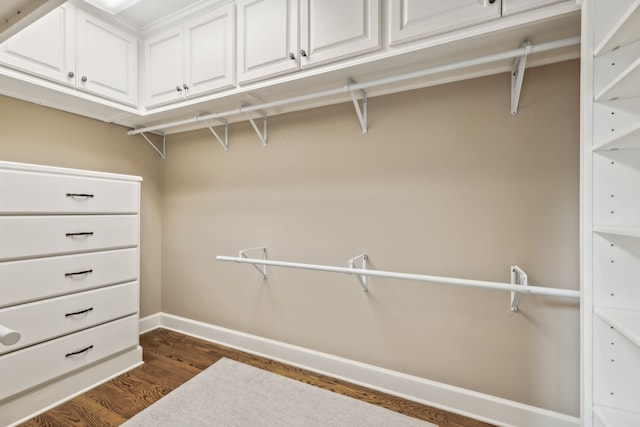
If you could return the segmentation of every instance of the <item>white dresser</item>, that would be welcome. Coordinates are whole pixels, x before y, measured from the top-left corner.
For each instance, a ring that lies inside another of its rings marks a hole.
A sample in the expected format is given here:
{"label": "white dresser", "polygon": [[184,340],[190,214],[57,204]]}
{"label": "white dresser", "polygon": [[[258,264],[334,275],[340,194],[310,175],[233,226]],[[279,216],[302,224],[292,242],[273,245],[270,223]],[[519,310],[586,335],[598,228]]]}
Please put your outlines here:
{"label": "white dresser", "polygon": [[140,177],[32,165],[0,161],[0,425],[12,425],[140,364],[142,360],[142,351],[139,345],[139,237]]}

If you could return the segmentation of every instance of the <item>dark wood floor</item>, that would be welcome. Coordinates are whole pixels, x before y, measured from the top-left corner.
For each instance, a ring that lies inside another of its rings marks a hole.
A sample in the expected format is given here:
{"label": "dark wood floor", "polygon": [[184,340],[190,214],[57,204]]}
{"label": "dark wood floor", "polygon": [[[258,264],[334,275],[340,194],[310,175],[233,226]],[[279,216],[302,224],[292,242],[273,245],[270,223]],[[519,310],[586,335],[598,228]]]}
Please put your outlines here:
{"label": "dark wood floor", "polygon": [[144,351],[144,364],[73,399],[23,424],[28,427],[43,426],[117,426],[156,401],[221,358],[225,357],[291,378],[380,406],[445,427],[487,427],[487,424],[355,385],[221,346],[163,329],[157,329],[142,335],[140,340]]}

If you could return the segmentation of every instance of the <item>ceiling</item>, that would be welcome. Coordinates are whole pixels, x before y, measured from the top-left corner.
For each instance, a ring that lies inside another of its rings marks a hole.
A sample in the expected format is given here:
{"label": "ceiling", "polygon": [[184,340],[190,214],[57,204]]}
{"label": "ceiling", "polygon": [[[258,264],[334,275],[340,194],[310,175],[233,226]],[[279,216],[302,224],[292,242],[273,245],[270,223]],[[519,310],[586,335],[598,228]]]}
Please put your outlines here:
{"label": "ceiling", "polygon": [[128,8],[114,15],[142,30],[161,20],[176,14],[184,10],[202,3],[211,3],[210,1],[196,0],[141,0]]}

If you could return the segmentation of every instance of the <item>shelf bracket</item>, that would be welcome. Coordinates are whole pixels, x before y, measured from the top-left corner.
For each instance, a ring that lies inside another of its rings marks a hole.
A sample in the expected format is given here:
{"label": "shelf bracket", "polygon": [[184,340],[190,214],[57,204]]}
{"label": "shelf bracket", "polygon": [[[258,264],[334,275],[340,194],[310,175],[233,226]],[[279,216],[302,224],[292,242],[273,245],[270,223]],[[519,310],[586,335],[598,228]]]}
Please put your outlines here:
{"label": "shelf bracket", "polygon": [[228,122],[225,120],[221,120],[221,122],[224,126],[224,140],[223,140],[209,123],[209,122],[205,120],[204,122],[208,128],[224,149],[225,152],[229,151],[228,150],[229,145],[228,134]]}
{"label": "shelf bracket", "polygon": [[[511,265],[511,284],[521,285],[524,287],[528,287],[528,279],[527,275],[521,268],[516,265]],[[511,306],[510,308],[512,312],[518,312],[518,307],[520,299],[523,293],[519,292],[511,291]]]}
{"label": "shelf bracket", "polygon": [[[267,260],[267,248],[265,247],[255,247],[257,248],[252,248],[240,250],[239,253],[239,257],[242,258],[251,258],[247,256],[245,252],[252,251],[262,251],[262,258],[263,260]],[[254,264],[252,264],[254,268],[256,268],[262,275],[265,280],[267,277],[267,264],[261,266],[263,267],[258,267],[258,265]]]}
{"label": "shelf bracket", "polygon": [[157,147],[147,136],[144,132],[139,133],[149,144],[162,158],[162,159],[166,159],[166,134],[164,133],[159,134],[163,137],[162,144],[162,151],[160,151]]}
{"label": "shelf bracket", "polygon": [[[357,268],[355,267],[356,260],[361,259],[362,263],[360,269],[365,271],[367,267],[367,262],[368,258],[366,254],[362,254],[348,260],[348,267],[351,269]],[[356,275],[356,276],[359,281],[360,282],[364,292],[368,292],[367,279],[367,275],[361,274],[351,273]]]}
{"label": "shelf bracket", "polygon": [[533,48],[532,44],[528,41],[525,41],[520,47],[525,49],[525,53],[522,56],[515,58],[511,70],[511,114],[516,115],[518,111],[518,106],[522,87],[526,63],[527,56],[532,52]]}
{"label": "shelf bracket", "polygon": [[[354,82],[349,80],[347,87],[351,95],[357,116],[360,123],[363,134],[366,135],[368,131],[368,117],[367,96],[364,90],[351,90],[350,87]],[[356,92],[358,92],[362,101],[362,108],[360,105]]]}
{"label": "shelf bracket", "polygon": [[250,122],[258,137],[261,141],[264,148],[267,146],[267,117],[266,115],[262,115],[263,119],[263,126],[262,133],[259,129],[254,120],[251,116],[250,114],[245,112],[245,114]]}

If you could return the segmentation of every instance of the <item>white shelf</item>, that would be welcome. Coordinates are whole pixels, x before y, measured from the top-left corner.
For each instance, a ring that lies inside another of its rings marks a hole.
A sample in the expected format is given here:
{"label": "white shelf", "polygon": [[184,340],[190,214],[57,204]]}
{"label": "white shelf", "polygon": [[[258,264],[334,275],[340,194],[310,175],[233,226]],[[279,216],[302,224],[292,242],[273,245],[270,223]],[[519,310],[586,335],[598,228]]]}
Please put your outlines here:
{"label": "white shelf", "polygon": [[634,237],[640,237],[640,226],[594,226],[593,229],[594,232],[604,234],[609,234],[625,236]]}
{"label": "white shelf", "polygon": [[605,150],[628,149],[640,148],[640,121],[634,125],[617,133],[602,141],[593,147],[593,151]]}
{"label": "white shelf", "polygon": [[630,2],[628,8],[621,13],[614,21],[609,31],[595,48],[594,53],[596,56],[603,52],[609,51],[618,46],[624,45],[640,39],[640,0],[635,0]]}
{"label": "white shelf", "polygon": [[631,427],[640,426],[640,414],[638,413],[626,411],[600,406],[596,406],[593,410],[594,414],[600,422],[603,427]]}
{"label": "white shelf", "polygon": [[603,308],[598,307],[594,309],[594,314],[611,326],[615,327],[615,330],[637,346],[640,347],[640,311]]}
{"label": "white shelf", "polygon": [[615,50],[611,52],[596,58],[594,65],[594,80],[596,89],[595,96],[595,101],[603,101],[621,98],[625,98],[640,97],[640,41],[638,41]]}

